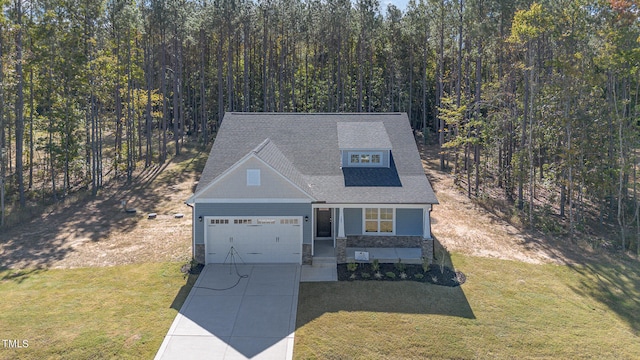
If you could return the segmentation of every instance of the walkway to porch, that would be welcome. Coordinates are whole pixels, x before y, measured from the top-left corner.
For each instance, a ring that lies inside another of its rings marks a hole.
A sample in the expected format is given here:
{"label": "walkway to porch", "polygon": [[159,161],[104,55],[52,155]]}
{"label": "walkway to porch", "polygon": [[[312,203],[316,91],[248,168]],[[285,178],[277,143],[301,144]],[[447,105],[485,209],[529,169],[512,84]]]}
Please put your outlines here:
{"label": "walkway to porch", "polygon": [[301,282],[335,281],[337,281],[337,262],[333,245],[333,240],[315,240],[314,245],[314,254],[312,262],[312,265],[302,265],[301,274]]}

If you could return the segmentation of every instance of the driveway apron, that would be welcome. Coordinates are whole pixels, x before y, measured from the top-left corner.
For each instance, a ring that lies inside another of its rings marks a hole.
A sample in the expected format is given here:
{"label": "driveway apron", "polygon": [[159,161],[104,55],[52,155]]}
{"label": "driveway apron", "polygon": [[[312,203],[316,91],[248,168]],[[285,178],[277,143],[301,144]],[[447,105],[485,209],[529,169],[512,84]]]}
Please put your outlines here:
{"label": "driveway apron", "polygon": [[276,359],[280,360],[291,359],[293,354],[294,336],[300,276],[300,266],[295,264],[235,265],[208,264],[203,270],[170,328],[155,358],[156,359]]}

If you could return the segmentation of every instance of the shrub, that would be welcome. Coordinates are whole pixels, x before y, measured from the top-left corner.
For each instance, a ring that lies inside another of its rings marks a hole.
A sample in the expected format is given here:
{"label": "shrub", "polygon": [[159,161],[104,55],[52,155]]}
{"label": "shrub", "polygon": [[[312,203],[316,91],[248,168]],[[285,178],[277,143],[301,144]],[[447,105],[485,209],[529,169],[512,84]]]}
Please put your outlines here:
{"label": "shrub", "polygon": [[406,264],[402,263],[400,258],[399,258],[397,263],[394,264],[395,269],[399,272],[401,273],[405,271],[406,269]]}
{"label": "shrub", "polygon": [[377,270],[374,274],[374,277],[377,279],[381,279],[383,277],[382,273],[381,273],[378,271]]}
{"label": "shrub", "polygon": [[407,274],[405,272],[401,272],[400,274],[400,278],[404,280],[407,279]]}
{"label": "shrub", "polygon": [[430,259],[423,257],[422,260],[422,268],[424,273],[428,272],[430,267],[431,263]]}
{"label": "shrub", "polygon": [[377,272],[378,272],[380,267],[378,259],[373,259],[373,263],[372,261],[371,266],[372,271]]}
{"label": "shrub", "polygon": [[386,272],[386,274],[385,274],[388,278],[393,279],[397,278],[396,277],[396,274],[393,272]]}
{"label": "shrub", "polygon": [[369,273],[363,272],[362,271],[361,276],[364,279],[369,279],[371,275]]}
{"label": "shrub", "polygon": [[424,275],[422,274],[417,273],[419,274],[414,274],[414,278],[419,280],[422,279],[423,279]]}
{"label": "shrub", "polygon": [[356,275],[355,272],[351,274],[349,278],[352,280],[355,280],[356,279]]}
{"label": "shrub", "polygon": [[349,262],[347,265],[347,269],[351,272],[355,272],[358,266],[358,264],[354,262]]}

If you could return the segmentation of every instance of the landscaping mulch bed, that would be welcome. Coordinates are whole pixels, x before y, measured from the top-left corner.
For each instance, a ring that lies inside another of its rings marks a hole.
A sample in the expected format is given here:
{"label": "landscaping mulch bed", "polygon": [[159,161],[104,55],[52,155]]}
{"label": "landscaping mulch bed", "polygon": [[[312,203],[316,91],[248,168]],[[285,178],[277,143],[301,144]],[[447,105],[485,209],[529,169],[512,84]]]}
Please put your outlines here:
{"label": "landscaping mulch bed", "polygon": [[404,267],[404,271],[399,270],[397,264],[387,263],[379,263],[378,275],[373,271],[371,263],[358,263],[356,270],[352,272],[348,268],[348,264],[341,264],[337,265],[338,281],[414,281],[452,287],[458,286],[462,284],[466,281],[466,277],[462,272],[454,270],[446,266],[442,267],[438,265],[432,264],[429,266],[428,271],[424,272],[422,265],[406,264],[399,265]]}

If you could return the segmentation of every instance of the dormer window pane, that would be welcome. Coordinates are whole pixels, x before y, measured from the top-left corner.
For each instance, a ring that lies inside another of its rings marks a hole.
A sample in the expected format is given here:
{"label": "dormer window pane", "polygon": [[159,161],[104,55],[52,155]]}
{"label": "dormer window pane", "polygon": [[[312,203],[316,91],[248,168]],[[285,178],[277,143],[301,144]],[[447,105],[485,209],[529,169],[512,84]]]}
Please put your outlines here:
{"label": "dormer window pane", "polygon": [[383,166],[388,167],[387,162],[388,153],[378,151],[358,150],[356,151],[350,151],[342,156],[343,166],[354,167],[379,167]]}

